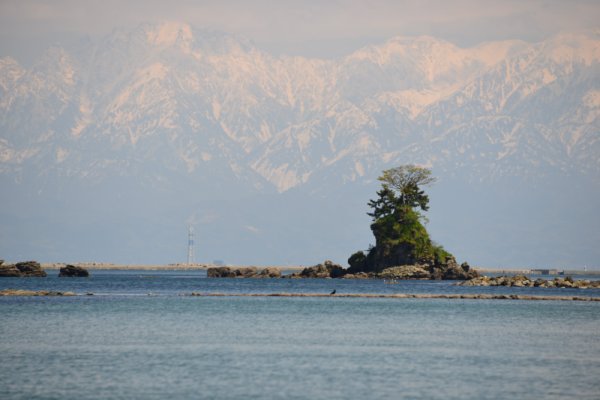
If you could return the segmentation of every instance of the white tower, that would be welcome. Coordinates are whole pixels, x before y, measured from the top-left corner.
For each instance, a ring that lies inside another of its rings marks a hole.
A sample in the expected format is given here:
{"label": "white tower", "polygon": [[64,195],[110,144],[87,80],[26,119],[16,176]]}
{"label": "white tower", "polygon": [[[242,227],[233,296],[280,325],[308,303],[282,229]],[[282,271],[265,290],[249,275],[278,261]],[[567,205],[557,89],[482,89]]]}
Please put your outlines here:
{"label": "white tower", "polygon": [[193,227],[190,225],[188,228],[188,245],[187,264],[189,265],[193,263],[194,261],[194,234]]}

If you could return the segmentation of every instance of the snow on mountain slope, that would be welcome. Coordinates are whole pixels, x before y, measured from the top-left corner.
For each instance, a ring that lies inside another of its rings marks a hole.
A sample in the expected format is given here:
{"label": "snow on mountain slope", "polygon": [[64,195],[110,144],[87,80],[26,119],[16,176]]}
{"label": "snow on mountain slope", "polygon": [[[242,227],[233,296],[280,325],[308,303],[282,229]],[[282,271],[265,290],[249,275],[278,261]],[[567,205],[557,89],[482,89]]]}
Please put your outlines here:
{"label": "snow on mountain slope", "polygon": [[[247,167],[282,191],[305,183],[323,169],[333,168],[348,156],[353,170],[340,172],[352,180],[365,174],[364,158],[380,158],[383,151],[386,162],[401,161],[403,147],[431,148],[447,146],[443,139],[472,125],[489,128],[488,136],[500,129],[504,145],[486,159],[492,163],[514,153],[517,139],[511,141],[507,136],[522,138],[520,126],[534,124],[542,137],[529,137],[543,150],[547,140],[551,149],[557,136],[564,149],[564,157],[543,160],[521,148],[521,160],[568,164],[570,157],[598,162],[597,155],[581,155],[589,150],[578,145],[580,140],[595,143],[598,107],[594,95],[598,80],[599,41],[594,35],[563,35],[535,45],[517,41],[488,43],[467,50],[431,37],[396,37],[381,45],[363,48],[337,62],[293,57],[275,58],[230,35],[193,30],[189,25],[173,22],[155,25],[146,24],[131,32],[120,31],[74,56],[59,48],[52,49],[28,72],[11,59],[1,60],[3,163],[21,165],[26,159],[47,164],[51,153],[55,162],[98,158],[95,163],[111,158],[117,165],[157,158],[159,149],[167,166],[191,172],[224,155],[230,168]],[[481,123],[481,118],[497,118],[501,127]],[[457,147],[476,147],[473,138]],[[435,164],[434,159],[421,154],[417,159]],[[565,96],[576,97],[567,106],[561,101]],[[381,166],[367,161],[375,170]],[[438,153],[436,160],[448,158]],[[452,141],[465,141],[461,135]],[[490,142],[482,135],[483,144]]]}

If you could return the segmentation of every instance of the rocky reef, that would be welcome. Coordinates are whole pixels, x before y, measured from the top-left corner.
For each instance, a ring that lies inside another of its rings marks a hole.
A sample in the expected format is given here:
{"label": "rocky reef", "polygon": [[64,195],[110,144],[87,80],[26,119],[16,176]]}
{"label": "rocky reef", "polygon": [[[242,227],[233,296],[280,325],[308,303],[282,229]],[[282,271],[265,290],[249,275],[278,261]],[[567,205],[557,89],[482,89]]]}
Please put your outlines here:
{"label": "rocky reef", "polygon": [[322,263],[317,265],[305,268],[302,271],[285,276],[288,278],[339,278],[343,276],[347,271],[343,267],[338,264],[334,264],[331,260],[327,260]]}
{"label": "rocky reef", "polygon": [[504,276],[494,277],[482,276],[467,280],[458,284],[462,286],[496,286],[519,287],[563,288],[576,288],[580,289],[595,288],[600,288],[600,281],[578,280],[574,280],[568,276],[564,278],[558,277],[552,280],[538,279],[532,279],[524,275],[517,275],[513,276]]}
{"label": "rocky reef", "polygon": [[4,265],[2,260],[0,263],[0,277],[45,277],[47,276],[46,272],[42,269],[40,264],[35,261],[31,261],[21,262],[14,264],[10,264]]}
{"label": "rocky reef", "polygon": [[210,278],[277,278],[281,277],[281,273],[278,268],[268,267],[263,269],[259,269],[255,267],[240,267],[236,268],[226,267],[213,267],[207,269],[207,277]]}
{"label": "rocky reef", "polygon": [[88,270],[82,267],[78,266],[71,265],[67,265],[64,267],[60,268],[58,277],[89,277],[89,273]]}

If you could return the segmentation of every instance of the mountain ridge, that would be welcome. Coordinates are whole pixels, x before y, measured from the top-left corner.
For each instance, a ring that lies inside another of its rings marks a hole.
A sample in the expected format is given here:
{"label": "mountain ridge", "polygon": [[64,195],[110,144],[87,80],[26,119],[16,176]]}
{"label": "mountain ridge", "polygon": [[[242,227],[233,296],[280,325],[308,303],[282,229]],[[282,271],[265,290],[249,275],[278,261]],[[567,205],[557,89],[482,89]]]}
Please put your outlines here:
{"label": "mountain ridge", "polygon": [[[597,32],[562,34],[538,43],[516,41],[488,42],[466,49],[433,37],[395,37],[378,45],[370,45],[335,60],[271,55],[235,35],[195,29],[187,24],[172,23],[144,24],[133,30],[115,30],[112,34],[70,52],[53,46],[29,69],[8,57],[0,59],[0,178],[12,191],[21,186],[36,196],[43,186],[45,195],[59,196],[58,189],[122,191],[124,198],[140,184],[148,195],[171,192],[175,196],[204,198],[202,205],[217,209],[213,202],[226,197],[259,198],[268,203],[289,192],[309,203],[337,191],[363,198],[383,168],[411,162],[430,167],[443,180],[458,180],[468,186],[512,180],[542,186],[565,177],[588,182],[583,196],[596,197],[600,180],[600,40]],[[197,208],[191,200],[182,207],[180,221],[197,214]],[[344,220],[361,205],[355,202],[338,220]],[[243,229],[258,223],[229,221]],[[118,178],[127,183],[111,188],[110,182]]]}

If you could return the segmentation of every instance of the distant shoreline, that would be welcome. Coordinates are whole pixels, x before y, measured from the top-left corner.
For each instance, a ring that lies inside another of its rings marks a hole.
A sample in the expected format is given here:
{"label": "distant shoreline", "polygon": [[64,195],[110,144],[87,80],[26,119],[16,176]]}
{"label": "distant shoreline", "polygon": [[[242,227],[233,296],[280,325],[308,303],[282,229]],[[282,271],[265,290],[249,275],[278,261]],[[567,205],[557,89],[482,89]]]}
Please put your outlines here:
{"label": "distant shoreline", "polygon": [[[180,270],[184,271],[201,270],[207,270],[208,268],[219,267],[223,265],[201,263],[189,264],[184,263],[172,264],[121,264],[94,262],[73,263],[73,264],[91,270],[138,270],[161,271],[175,271]],[[538,274],[539,269],[535,268],[529,269],[511,269],[472,267],[482,274],[526,274],[524,275]],[[564,269],[564,275],[600,275],[600,270],[572,270]],[[259,269],[270,268],[277,268],[283,271],[300,271],[307,266],[282,266],[278,265],[270,266],[254,266]],[[69,263],[41,263],[41,268],[49,270],[58,270]],[[229,267],[235,268],[242,267],[248,267],[252,265],[226,265]],[[553,276],[558,274],[549,274]]]}

